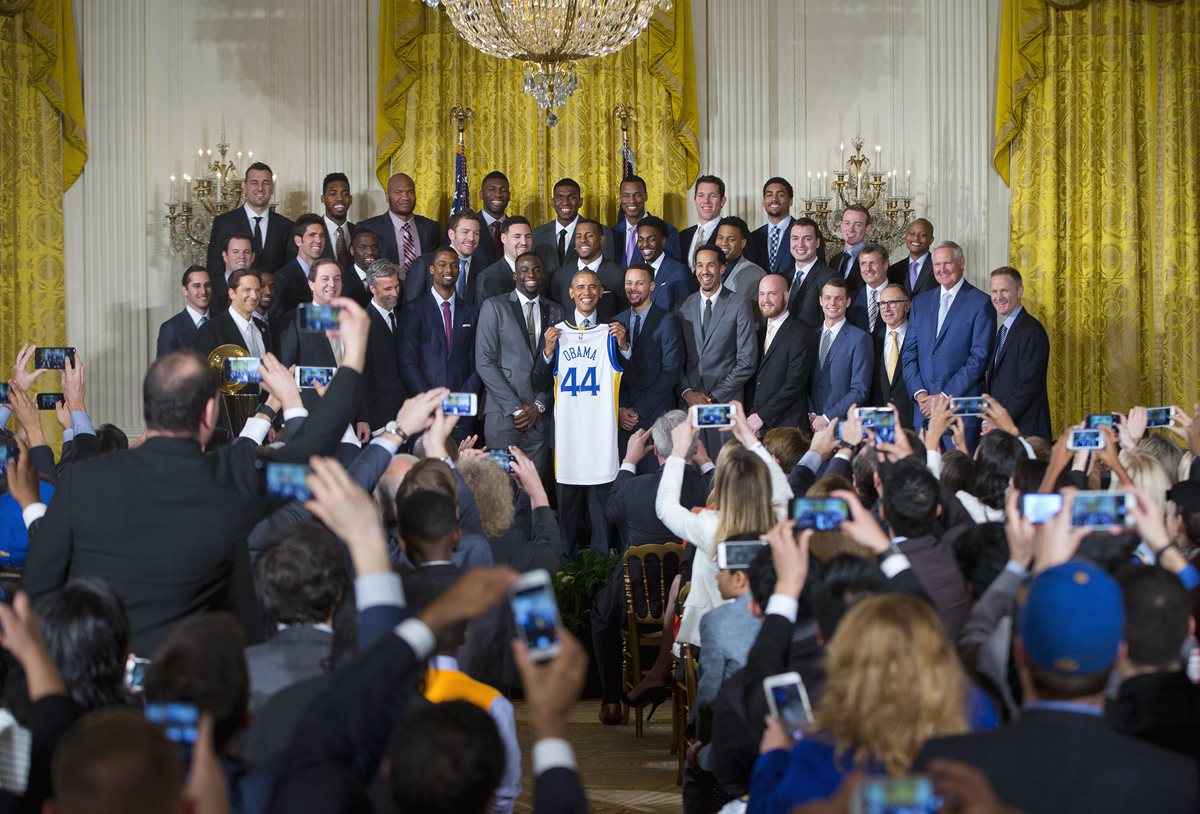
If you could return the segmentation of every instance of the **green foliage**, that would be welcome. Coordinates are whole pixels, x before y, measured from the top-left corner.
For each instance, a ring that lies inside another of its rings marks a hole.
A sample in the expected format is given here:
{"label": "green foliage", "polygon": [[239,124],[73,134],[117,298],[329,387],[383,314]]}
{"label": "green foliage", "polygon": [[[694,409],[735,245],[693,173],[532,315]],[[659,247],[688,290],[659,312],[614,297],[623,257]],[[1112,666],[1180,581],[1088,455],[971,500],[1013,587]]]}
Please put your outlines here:
{"label": "green foliage", "polygon": [[569,562],[553,575],[553,583],[563,625],[575,636],[585,642],[590,642],[590,614],[596,593],[610,581],[619,560],[619,555],[615,553],[602,556],[590,550],[583,550],[579,560]]}

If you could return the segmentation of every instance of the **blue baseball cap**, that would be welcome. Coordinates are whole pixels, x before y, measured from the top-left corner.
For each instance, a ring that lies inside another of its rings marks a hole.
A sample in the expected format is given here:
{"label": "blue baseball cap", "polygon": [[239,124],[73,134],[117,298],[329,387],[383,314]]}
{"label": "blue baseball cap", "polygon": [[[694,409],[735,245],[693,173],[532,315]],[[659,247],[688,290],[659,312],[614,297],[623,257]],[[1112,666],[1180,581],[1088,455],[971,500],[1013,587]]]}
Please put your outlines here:
{"label": "blue baseball cap", "polygon": [[1020,614],[1018,627],[1028,659],[1039,667],[1063,675],[1086,675],[1101,672],[1115,662],[1123,635],[1124,607],[1120,588],[1112,577],[1091,562],[1077,560],[1048,569],[1033,579]]}

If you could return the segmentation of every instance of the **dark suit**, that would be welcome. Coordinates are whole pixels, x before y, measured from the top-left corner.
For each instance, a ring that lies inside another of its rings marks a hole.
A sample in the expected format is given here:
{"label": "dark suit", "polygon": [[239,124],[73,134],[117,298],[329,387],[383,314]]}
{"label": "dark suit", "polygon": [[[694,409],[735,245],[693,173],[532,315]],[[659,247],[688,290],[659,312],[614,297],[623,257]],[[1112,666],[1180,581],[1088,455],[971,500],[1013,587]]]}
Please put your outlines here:
{"label": "dark suit", "polygon": [[294,365],[329,367],[337,367],[337,362],[328,336],[323,332],[301,331],[297,312],[292,312],[285,318],[281,327],[278,359],[287,367]]}
{"label": "dark suit", "polygon": [[[886,332],[886,326],[877,312],[874,332],[870,329],[868,289],[864,284],[853,293],[850,304],[846,314],[847,319],[851,324],[870,335],[877,346],[881,343]],[[885,286],[886,282],[877,294],[876,306]]]}
{"label": "dark suit", "polygon": [[[478,264],[478,269],[484,269],[498,261],[503,256],[503,246],[497,240],[497,245],[493,245],[491,232],[482,212],[478,212],[474,215],[480,230],[478,245],[472,255],[473,265]],[[502,232],[506,217],[497,221]]]}
{"label": "dark suit", "polygon": [[292,625],[278,632],[266,642],[247,648],[245,655],[249,673],[251,690],[250,705],[253,712],[279,691],[300,682],[323,674],[327,669],[333,641],[333,634],[308,625]]}
{"label": "dark suit", "polygon": [[824,317],[820,304],[821,288],[827,280],[837,278],[838,273],[816,259],[801,281],[796,279],[797,271],[794,259],[788,253],[789,267],[783,272],[789,283],[789,296],[788,303],[789,313],[795,318],[813,328],[817,328],[823,323]]}
{"label": "dark suit", "polygon": [[1116,698],[1108,700],[1105,710],[1106,719],[1115,730],[1161,747],[1196,759],[1200,758],[1200,687],[1190,681],[1185,672],[1156,672],[1131,676],[1121,683]]}
{"label": "dark suit", "polygon": [[[632,259],[626,255],[627,221],[623,215],[611,228],[611,238],[614,248],[614,259],[622,269],[627,268],[631,263],[642,262],[643,258],[636,247],[636,238]],[[666,239],[663,248],[665,254],[670,258],[682,263],[685,256],[681,254],[680,239],[678,230],[668,222]]]}
{"label": "dark suit", "polygon": [[900,549],[908,558],[915,574],[925,592],[931,600],[951,639],[955,640],[966,621],[971,609],[971,602],[966,592],[964,577],[957,564],[952,543],[929,534],[921,537],[906,539],[898,544]]}
{"label": "dark suit", "polygon": [[506,258],[502,257],[478,273],[475,278],[474,301],[477,305],[481,304],[487,299],[491,297],[509,293],[515,289],[514,270]]}
{"label": "dark suit", "polygon": [[851,404],[865,405],[870,393],[874,361],[874,348],[869,335],[844,321],[842,326],[832,342],[825,367],[820,366],[819,347],[822,331],[817,332],[817,350],[813,364],[810,392],[810,412],[830,418],[844,418]]}
{"label": "dark suit", "polygon": [[330,455],[351,419],[359,375],[352,370],[342,369],[295,436],[282,449],[264,451],[249,442],[224,445],[205,455],[194,439],[154,436],[136,449],[122,450],[75,463],[60,481],[44,518],[30,528],[31,545],[23,576],[25,590],[36,600],[78,577],[97,577],[106,581],[124,600],[131,626],[131,649],[138,654],[152,654],[181,619],[225,606],[253,610],[242,618],[258,622],[246,541],[251,529],[280,503],[263,497],[262,473],[255,464],[263,458],[305,463],[311,455]]}
{"label": "dark suit", "polygon": [[863,287],[864,283],[861,274],[858,256],[856,253],[849,269],[844,268],[847,257],[847,252],[843,250],[835,255],[829,260],[828,265],[837,271],[842,278],[846,281],[850,291],[855,292]]}
{"label": "dark suit", "polygon": [[[995,311],[989,296],[964,280],[947,313],[941,331],[936,330],[942,292],[941,287],[917,296],[913,302],[902,357],[904,376],[911,399],[922,389],[932,395],[943,393],[951,397],[977,396],[981,394],[995,331]],[[968,442],[972,447],[978,438],[980,420],[969,418],[964,420],[967,430]],[[923,424],[923,415],[918,411],[913,414],[917,429]]]}
{"label": "dark suit", "polygon": [[1041,323],[1023,307],[1007,333],[1003,347],[999,347],[993,352],[987,373],[985,386],[986,392],[1004,406],[1023,436],[1053,438],[1046,382],[1050,348],[1048,336]]}
{"label": "dark suit", "polygon": [[302,266],[298,258],[294,257],[275,271],[275,293],[268,311],[268,318],[273,325],[280,325],[283,317],[296,309],[301,303],[312,303],[312,293],[308,277],[309,270]]}
{"label": "dark suit", "polygon": [[377,430],[394,419],[406,396],[400,369],[401,343],[399,327],[399,305],[393,313],[397,316],[397,328],[394,334],[386,320],[372,304],[366,308],[370,321],[364,375],[366,388],[368,421],[373,431]]}
{"label": "dark suit", "polygon": [[189,311],[185,309],[163,322],[160,326],[156,344],[156,358],[161,357],[176,350],[186,349],[190,350],[194,347],[198,329]]}
{"label": "dark suit", "polygon": [[[628,308],[624,290],[624,270],[617,263],[602,258],[596,270],[604,293],[597,308],[598,311],[609,314],[615,314]],[[575,264],[562,267],[557,271],[551,285],[551,298],[559,302],[568,313],[575,306],[569,296],[569,290],[575,275],[582,266],[582,262],[577,260]]]}
{"label": "dark suit", "polygon": [[795,261],[790,253],[790,233],[796,221],[792,217],[784,229],[777,249],[774,267],[769,264],[769,236],[770,224],[765,224],[752,232],[744,251],[745,255],[769,274],[773,273],[785,275],[790,280],[792,276],[790,269],[794,270]]}
{"label": "dark suit", "polygon": [[[433,252],[429,252],[416,259],[405,280],[403,302],[406,304],[429,294],[433,283],[429,268],[433,261]],[[467,261],[467,279],[456,284],[459,295],[469,303],[477,305],[475,299],[476,283],[486,267],[473,257]]]}
{"label": "dark suit", "polygon": [[[327,220],[323,216],[322,221],[326,237],[326,240],[320,257],[338,260],[335,253],[336,243],[336,233],[330,233]],[[355,229],[355,224],[347,220],[342,226],[342,230],[345,237],[346,256],[348,257],[349,246],[352,240],[353,233]]]}
{"label": "dark suit", "polygon": [[[360,222],[357,227],[369,229],[378,236],[381,256],[403,266],[399,253],[394,225],[388,211]],[[419,244],[416,248],[416,257],[432,251],[445,243],[443,232],[437,223],[425,217],[414,214],[410,221],[410,227],[415,230],[415,237]]]}
{"label": "dark suit", "polygon": [[342,296],[352,299],[362,307],[366,308],[372,297],[369,289],[364,279],[360,278],[355,264],[352,262],[342,269]]}
{"label": "dark suit", "polygon": [[[451,345],[447,349],[443,314],[431,291],[404,306],[398,318],[401,337],[400,374],[407,392],[416,394],[438,387],[447,387],[453,392],[479,392],[482,382],[475,371],[475,334],[478,323],[479,309],[457,296],[453,304]],[[473,432],[474,417],[461,417],[454,428],[454,436],[464,438]]]}
{"label": "dark suit", "polygon": [[[558,232],[562,228],[556,219],[533,228],[532,234],[533,242],[532,249],[542,260],[545,279],[544,293],[550,291],[550,286],[560,266],[570,267],[579,260],[574,244],[574,227],[571,226],[570,239],[565,240],[565,253],[560,263],[558,252]],[[602,255],[606,260],[616,260],[620,267],[624,269],[624,263],[616,259],[623,248],[615,245],[611,229],[602,225],[604,240]],[[578,215],[574,224],[577,226],[579,219]]]}
{"label": "dark suit", "polygon": [[900,346],[896,353],[896,363],[893,376],[888,379],[886,362],[886,348],[889,330],[885,324],[883,340],[876,342],[875,370],[873,375],[870,403],[874,406],[886,406],[890,403],[895,405],[897,412],[897,419],[904,428],[913,428],[914,405],[904,380],[902,358],[903,337],[898,337]]}
{"label": "dark suit", "polygon": [[888,283],[901,285],[910,299],[920,294],[938,287],[936,279],[933,274],[933,262],[931,252],[927,252],[920,260],[921,264],[915,287],[910,284],[910,263],[912,258],[907,256],[888,267]]}
{"label": "dark suit", "polygon": [[[616,320],[626,327],[633,349],[620,383],[619,406],[633,410],[640,416],[635,429],[647,429],[660,417],[675,406],[674,392],[681,373],[684,359],[678,320],[675,315],[652,303],[642,317],[638,337],[632,336],[633,312],[629,308],[617,315]],[[619,452],[623,455],[629,432],[620,431]]]}
{"label": "dark suit", "polygon": [[652,295],[652,302],[665,310],[672,311],[678,308],[692,292],[690,281],[695,276],[681,263],[664,254],[654,278],[655,289]]}
{"label": "dark suit", "polygon": [[[218,346],[226,344],[235,344],[248,350],[245,339],[229,311],[225,311],[209,320],[198,331],[193,347],[197,352],[206,357]],[[260,329],[264,346],[268,352],[272,352],[274,347],[271,341],[270,333],[264,329],[262,322],[251,317],[253,323]]]}
{"label": "dark suit", "polygon": [[993,731],[932,739],[925,744],[915,761],[914,771],[923,771],[934,757],[963,761],[982,770],[1001,802],[1032,814],[1051,812],[1099,814],[1123,814],[1134,811],[1172,814],[1200,810],[1196,764],[1192,760],[1113,731],[1102,717],[1076,712],[1029,708],[1014,722]]}
{"label": "dark suit", "polygon": [[[695,240],[699,230],[699,225],[697,224],[688,227],[679,233],[679,237],[681,254],[681,262],[687,263],[687,258],[695,256],[691,245]],[[715,240],[717,229],[717,222],[712,225],[709,231],[707,238],[704,243],[696,247],[697,250],[703,246],[715,246]]]}
{"label": "dark suit", "polygon": [[764,435],[774,427],[808,427],[808,386],[816,359],[816,331],[786,315],[775,332],[770,348],[764,351],[767,328],[759,329],[757,337],[761,357],[756,371],[747,389],[746,411],[748,415],[758,414],[764,423],[759,435]]}
{"label": "dark suit", "polygon": [[[224,241],[236,234],[253,235],[252,224],[244,206],[219,214],[213,221],[207,253],[207,266],[214,281],[214,292],[225,270],[222,252]],[[293,244],[291,232],[295,222],[273,210],[265,218],[266,229],[265,246],[254,245],[255,256],[254,267],[262,269],[277,269],[288,260],[290,248]]]}

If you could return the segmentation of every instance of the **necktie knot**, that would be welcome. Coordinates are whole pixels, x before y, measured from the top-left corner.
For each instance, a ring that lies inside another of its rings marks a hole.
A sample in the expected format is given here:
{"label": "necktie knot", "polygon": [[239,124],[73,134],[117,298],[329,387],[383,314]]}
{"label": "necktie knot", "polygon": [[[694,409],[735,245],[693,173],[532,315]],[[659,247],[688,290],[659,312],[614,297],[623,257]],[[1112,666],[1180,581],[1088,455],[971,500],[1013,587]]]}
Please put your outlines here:
{"label": "necktie knot", "polygon": [[207,323],[208,319],[207,315],[201,315],[198,321],[198,327],[203,325]]}

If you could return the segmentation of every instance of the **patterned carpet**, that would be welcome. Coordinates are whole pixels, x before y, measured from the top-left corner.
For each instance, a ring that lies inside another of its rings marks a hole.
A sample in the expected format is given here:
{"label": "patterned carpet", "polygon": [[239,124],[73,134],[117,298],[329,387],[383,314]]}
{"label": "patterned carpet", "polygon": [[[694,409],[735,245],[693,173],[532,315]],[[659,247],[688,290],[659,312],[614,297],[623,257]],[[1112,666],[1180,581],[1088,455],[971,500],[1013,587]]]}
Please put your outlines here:
{"label": "patterned carpet", "polygon": [[[596,814],[627,812],[631,814],[677,814],[681,809],[679,788],[675,784],[677,757],[670,753],[671,733],[671,702],[663,704],[644,728],[643,739],[635,738],[632,718],[628,726],[602,726],[598,720],[599,700],[588,700],[579,702],[569,717],[569,739],[573,745],[592,810]],[[522,793],[515,807],[516,812],[532,812],[532,786],[528,756],[532,738],[527,722],[524,702],[514,702],[519,739],[524,753]]]}

